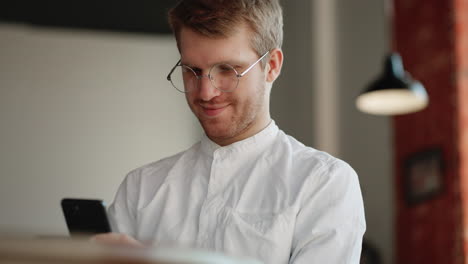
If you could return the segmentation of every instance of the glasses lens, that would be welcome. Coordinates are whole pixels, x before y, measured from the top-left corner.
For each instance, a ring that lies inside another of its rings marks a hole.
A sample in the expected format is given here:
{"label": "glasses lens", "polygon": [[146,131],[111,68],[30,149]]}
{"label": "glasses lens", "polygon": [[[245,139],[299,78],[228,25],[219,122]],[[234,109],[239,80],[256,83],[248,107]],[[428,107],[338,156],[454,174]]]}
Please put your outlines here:
{"label": "glasses lens", "polygon": [[213,66],[213,67],[210,72],[211,80],[212,84],[218,89],[227,92],[233,91],[237,86],[238,84],[238,80],[237,73],[233,67],[231,65],[227,64],[220,64]]}
{"label": "glasses lens", "polygon": [[170,77],[171,78],[171,82],[174,87],[181,92],[190,92],[190,91],[195,89],[196,88],[197,80],[195,73],[189,68],[185,66],[176,66]]}

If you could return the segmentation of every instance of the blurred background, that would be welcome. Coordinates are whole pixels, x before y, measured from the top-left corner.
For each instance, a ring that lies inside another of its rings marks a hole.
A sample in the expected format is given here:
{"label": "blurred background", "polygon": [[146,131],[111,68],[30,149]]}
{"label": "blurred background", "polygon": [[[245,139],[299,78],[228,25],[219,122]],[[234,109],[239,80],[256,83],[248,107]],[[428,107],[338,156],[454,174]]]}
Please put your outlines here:
{"label": "blurred background", "polygon": [[[0,233],[42,236],[60,236],[68,234],[60,207],[60,200],[65,197],[98,198],[110,204],[121,181],[130,170],[188,148],[200,138],[202,131],[186,104],[184,96],[171,87],[165,76],[179,58],[175,43],[166,22],[166,11],[175,1],[73,1],[44,1],[4,1],[0,6]],[[307,145],[326,151],[348,162],[358,173],[365,203],[367,226],[365,238],[371,251],[384,263],[463,263],[463,204],[459,202],[462,188],[458,187],[456,193],[447,203],[439,202],[437,197],[411,205],[405,203],[401,167],[405,161],[395,160],[434,142],[423,131],[415,134],[414,119],[370,115],[359,112],[355,106],[355,98],[381,71],[385,55],[396,46],[418,79],[426,80],[438,70],[423,72],[404,48],[406,39],[414,33],[405,29],[412,25],[409,16],[431,19],[430,14],[451,16],[448,24],[439,23],[443,32],[453,32],[455,23],[454,4],[434,5],[424,12],[430,5],[422,1],[395,1],[395,17],[389,17],[383,0],[304,0],[284,1],[284,46],[285,60],[282,74],[273,87],[271,105],[272,116],[281,128]],[[428,228],[418,229],[418,217],[428,219],[433,214],[450,214],[456,221],[442,224],[450,227],[433,232],[437,224],[425,223]],[[435,132],[448,129],[442,136],[458,138],[461,133],[431,121],[427,113],[422,118]],[[398,147],[413,142],[415,137],[424,143],[404,153],[398,152]],[[419,33],[428,41],[415,47],[431,44],[430,28]],[[438,243],[429,242],[434,248],[420,245],[438,238],[448,243],[444,248]],[[444,38],[438,40],[456,50],[454,38]],[[437,98],[450,97],[452,105],[459,99],[452,94],[437,94]],[[438,87],[446,89],[456,82],[449,71],[447,87]],[[461,177],[454,177],[454,186],[462,186]],[[434,58],[433,54],[419,54],[420,59]],[[441,114],[443,107],[431,111],[444,118]],[[459,116],[453,114],[450,120],[458,122]],[[457,149],[457,144],[451,143],[450,149]],[[454,67],[456,59],[447,61]],[[428,252],[439,252],[436,258]],[[462,165],[449,163],[449,168]],[[432,237],[436,233],[445,237]],[[413,135],[404,141],[405,135]],[[438,59],[444,61],[443,54]]]}

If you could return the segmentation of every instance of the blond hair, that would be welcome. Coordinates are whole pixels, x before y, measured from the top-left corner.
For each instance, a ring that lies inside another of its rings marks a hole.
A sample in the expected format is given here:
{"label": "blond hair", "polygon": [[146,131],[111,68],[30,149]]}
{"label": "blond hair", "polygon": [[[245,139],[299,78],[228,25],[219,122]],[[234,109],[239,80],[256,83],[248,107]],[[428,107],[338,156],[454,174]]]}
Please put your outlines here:
{"label": "blond hair", "polygon": [[246,23],[252,32],[251,41],[251,46],[260,57],[265,52],[277,48],[281,48],[283,39],[283,25],[282,10],[278,0],[180,0],[174,8],[170,9],[168,15],[169,22],[179,46],[179,35],[182,27],[186,27],[196,32],[205,36],[215,38],[231,36],[242,23]]}

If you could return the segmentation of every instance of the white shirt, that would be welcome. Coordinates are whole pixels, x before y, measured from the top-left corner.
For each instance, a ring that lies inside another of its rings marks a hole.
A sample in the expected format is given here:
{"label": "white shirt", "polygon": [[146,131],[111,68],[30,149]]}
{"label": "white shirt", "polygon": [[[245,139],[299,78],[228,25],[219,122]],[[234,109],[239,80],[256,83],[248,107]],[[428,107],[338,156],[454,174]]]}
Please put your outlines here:
{"label": "white shirt", "polygon": [[348,164],[327,154],[305,146],[279,129],[273,121],[269,126],[254,136],[224,147],[219,146],[204,136],[202,140],[184,152],[137,169],[129,173],[119,189],[114,202],[109,209],[109,215],[115,231],[125,233],[143,241],[169,242],[222,252],[233,255],[253,257],[267,264],[359,263],[362,240],[365,229],[364,209],[357,175]]}

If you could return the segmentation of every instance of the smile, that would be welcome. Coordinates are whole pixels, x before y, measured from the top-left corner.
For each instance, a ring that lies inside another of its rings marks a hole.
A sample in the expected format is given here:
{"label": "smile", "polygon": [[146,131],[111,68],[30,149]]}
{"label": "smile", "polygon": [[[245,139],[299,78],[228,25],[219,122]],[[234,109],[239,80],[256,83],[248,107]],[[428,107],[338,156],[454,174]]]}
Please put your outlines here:
{"label": "smile", "polygon": [[220,114],[226,109],[228,105],[224,105],[226,106],[206,106],[208,107],[201,106],[202,110],[205,115],[210,117],[214,117]]}

